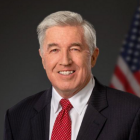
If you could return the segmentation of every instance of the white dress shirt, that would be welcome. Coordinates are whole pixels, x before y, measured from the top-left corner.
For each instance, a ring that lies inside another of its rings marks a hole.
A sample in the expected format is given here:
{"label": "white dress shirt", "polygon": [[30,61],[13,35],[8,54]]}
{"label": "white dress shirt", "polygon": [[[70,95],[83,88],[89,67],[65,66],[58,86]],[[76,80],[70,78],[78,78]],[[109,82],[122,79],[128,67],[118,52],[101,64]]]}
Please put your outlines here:
{"label": "white dress shirt", "polygon": [[[72,128],[71,129],[72,134],[71,135],[71,140],[76,140],[81,124],[86,110],[88,105],[89,104],[87,104],[93,89],[95,84],[94,78],[91,78],[91,79],[87,85],[80,91],[76,94],[70,98],[68,99],[72,105],[74,107],[70,110],[69,114],[71,119]],[[61,110],[62,108],[60,104],[59,103],[62,98],[57,92],[53,86],[52,91],[51,107],[50,120],[50,126],[49,139],[51,139],[51,136],[53,128],[54,123],[58,114]]]}

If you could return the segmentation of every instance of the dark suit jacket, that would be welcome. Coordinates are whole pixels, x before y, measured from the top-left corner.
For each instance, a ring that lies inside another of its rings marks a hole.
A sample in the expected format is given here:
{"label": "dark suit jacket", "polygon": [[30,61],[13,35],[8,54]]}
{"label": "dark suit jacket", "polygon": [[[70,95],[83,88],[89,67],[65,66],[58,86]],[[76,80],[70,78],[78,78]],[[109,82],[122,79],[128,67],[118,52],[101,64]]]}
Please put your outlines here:
{"label": "dark suit jacket", "polygon": [[[140,99],[133,95],[116,90],[110,88],[102,85],[96,80],[95,84],[95,88],[94,88],[91,96],[89,102],[82,124],[77,137],[77,140],[140,140]],[[5,122],[5,131],[4,140],[49,140],[49,131],[50,113],[50,109],[51,93],[52,95],[51,89],[44,91],[27,98],[22,101],[7,111]]]}

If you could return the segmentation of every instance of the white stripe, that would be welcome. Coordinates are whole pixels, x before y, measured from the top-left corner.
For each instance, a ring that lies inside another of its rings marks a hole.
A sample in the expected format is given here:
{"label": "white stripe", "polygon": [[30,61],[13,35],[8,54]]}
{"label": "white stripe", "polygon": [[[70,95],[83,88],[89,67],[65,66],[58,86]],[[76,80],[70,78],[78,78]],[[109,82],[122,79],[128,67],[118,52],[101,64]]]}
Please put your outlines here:
{"label": "white stripe", "polygon": [[125,91],[124,87],[120,80],[119,80],[115,74],[114,74],[112,78],[111,83],[116,89],[120,90]]}
{"label": "white stripe", "polygon": [[117,64],[122,72],[125,76],[131,86],[131,87],[136,94],[140,97],[140,85],[139,84],[135,78],[132,73],[129,69],[125,62],[124,61],[121,56],[119,56],[118,63]]}

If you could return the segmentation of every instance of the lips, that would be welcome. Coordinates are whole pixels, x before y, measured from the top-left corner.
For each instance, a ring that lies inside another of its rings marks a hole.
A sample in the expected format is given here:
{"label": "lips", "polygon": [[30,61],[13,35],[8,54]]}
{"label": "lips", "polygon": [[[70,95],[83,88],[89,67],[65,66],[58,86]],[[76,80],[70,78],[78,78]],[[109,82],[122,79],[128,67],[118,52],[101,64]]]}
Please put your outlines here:
{"label": "lips", "polygon": [[58,73],[62,75],[69,75],[74,73],[76,71],[73,70],[71,71],[59,71]]}

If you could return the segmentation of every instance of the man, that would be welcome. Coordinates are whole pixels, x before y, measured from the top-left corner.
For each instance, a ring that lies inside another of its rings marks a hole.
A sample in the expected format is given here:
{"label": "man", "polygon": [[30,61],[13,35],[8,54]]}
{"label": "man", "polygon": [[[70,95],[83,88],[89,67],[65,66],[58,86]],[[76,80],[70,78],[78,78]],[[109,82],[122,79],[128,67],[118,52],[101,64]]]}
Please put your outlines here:
{"label": "man", "polygon": [[[67,11],[59,11],[48,16],[42,21],[38,27],[38,35],[40,46],[39,53],[41,57],[43,66],[49,79],[53,86],[48,90],[39,93],[25,99],[7,111],[5,123],[5,140],[71,140],[140,140],[140,99],[130,94],[126,93],[101,85],[91,73],[91,68],[94,67],[100,50],[96,46],[96,38],[95,31],[91,24],[83,19],[79,14]],[[67,110],[67,105],[70,110]]]}

